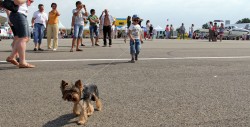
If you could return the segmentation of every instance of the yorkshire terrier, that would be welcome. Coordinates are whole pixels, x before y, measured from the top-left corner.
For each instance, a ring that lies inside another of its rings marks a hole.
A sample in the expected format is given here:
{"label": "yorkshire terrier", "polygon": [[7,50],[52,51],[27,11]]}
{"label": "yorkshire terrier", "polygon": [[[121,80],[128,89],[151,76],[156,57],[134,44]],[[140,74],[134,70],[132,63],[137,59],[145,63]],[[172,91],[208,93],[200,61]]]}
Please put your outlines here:
{"label": "yorkshire terrier", "polygon": [[73,112],[76,115],[80,117],[78,124],[82,125],[86,123],[89,115],[90,117],[94,112],[94,108],[92,104],[91,105],[91,101],[95,101],[97,110],[100,111],[102,110],[102,104],[100,99],[98,89],[96,85],[83,85],[80,79],[75,84],[70,84],[62,80],[61,87],[62,94],[63,96],[62,98],[66,101],[72,102],[74,103]]}

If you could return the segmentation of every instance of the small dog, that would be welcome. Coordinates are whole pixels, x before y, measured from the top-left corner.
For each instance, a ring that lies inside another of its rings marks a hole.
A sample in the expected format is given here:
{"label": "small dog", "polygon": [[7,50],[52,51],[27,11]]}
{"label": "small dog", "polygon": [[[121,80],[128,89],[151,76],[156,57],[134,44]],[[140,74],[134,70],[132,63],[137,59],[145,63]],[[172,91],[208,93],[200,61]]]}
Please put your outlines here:
{"label": "small dog", "polygon": [[78,124],[82,125],[86,123],[87,121],[88,116],[90,116],[92,115],[94,111],[94,108],[93,105],[89,102],[93,101],[97,102],[96,103],[97,110],[100,111],[102,110],[102,104],[100,99],[99,96],[98,90],[96,85],[83,85],[80,79],[74,84],[76,85],[70,84],[68,83],[63,80],[62,79],[61,88],[62,93],[63,97],[62,97],[65,101],[74,102],[73,113],[78,116],[80,115],[80,120],[79,118]]}

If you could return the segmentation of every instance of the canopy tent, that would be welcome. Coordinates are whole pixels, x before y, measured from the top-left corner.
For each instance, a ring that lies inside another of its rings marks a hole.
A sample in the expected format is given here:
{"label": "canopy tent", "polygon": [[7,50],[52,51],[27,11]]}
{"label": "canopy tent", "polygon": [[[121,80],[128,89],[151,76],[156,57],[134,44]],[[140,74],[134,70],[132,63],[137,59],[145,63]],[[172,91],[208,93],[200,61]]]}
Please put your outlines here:
{"label": "canopy tent", "polygon": [[58,24],[59,29],[66,29],[66,28],[62,23],[60,20]]}
{"label": "canopy tent", "polygon": [[124,25],[124,26],[117,27],[118,30],[126,30],[127,26],[128,25]]}
{"label": "canopy tent", "polygon": [[164,29],[158,25],[158,26],[154,28],[156,31],[164,31]]}

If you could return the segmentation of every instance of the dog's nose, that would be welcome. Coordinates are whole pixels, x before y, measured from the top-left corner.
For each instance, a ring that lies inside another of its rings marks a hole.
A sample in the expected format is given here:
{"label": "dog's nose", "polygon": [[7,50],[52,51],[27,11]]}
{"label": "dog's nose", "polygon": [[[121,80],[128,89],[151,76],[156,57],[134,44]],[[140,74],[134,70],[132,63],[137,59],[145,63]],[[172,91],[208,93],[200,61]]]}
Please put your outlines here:
{"label": "dog's nose", "polygon": [[77,99],[75,98],[71,99],[74,101],[77,101]]}

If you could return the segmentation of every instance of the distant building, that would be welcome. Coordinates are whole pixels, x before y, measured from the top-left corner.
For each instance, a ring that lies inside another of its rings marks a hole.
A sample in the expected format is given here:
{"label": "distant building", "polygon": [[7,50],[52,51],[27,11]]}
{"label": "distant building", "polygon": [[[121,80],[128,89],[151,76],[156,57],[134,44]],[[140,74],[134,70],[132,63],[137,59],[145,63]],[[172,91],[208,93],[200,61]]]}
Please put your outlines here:
{"label": "distant building", "polygon": [[230,24],[230,20],[226,20],[225,23],[225,25],[229,25]]}
{"label": "distant building", "polygon": [[125,18],[116,18],[115,24],[117,27],[121,27],[127,25],[127,19]]}

